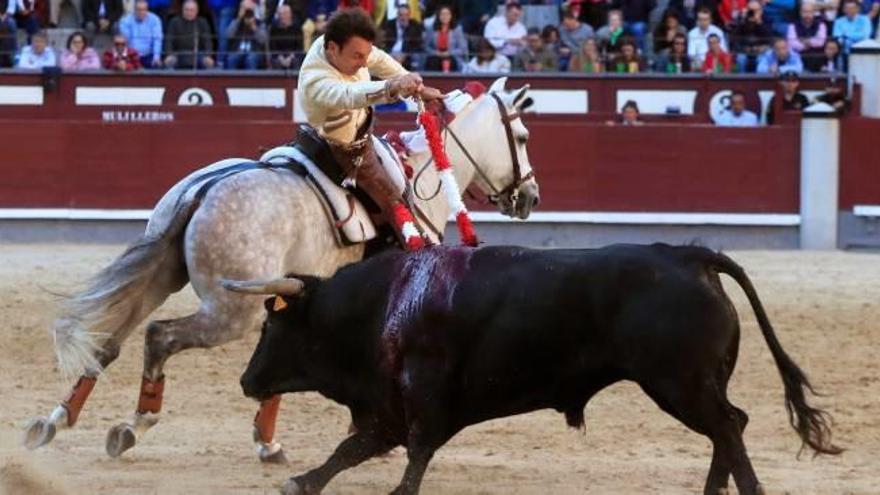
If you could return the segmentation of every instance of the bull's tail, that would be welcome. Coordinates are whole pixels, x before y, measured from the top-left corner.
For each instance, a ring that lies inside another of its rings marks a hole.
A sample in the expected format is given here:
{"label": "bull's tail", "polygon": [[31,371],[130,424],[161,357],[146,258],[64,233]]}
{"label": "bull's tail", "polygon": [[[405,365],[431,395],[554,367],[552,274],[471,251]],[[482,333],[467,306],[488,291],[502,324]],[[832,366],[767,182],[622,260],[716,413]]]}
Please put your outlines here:
{"label": "bull's tail", "polygon": [[86,288],[72,296],[63,303],[60,316],[55,320],[52,329],[59,369],[67,378],[84,374],[95,375],[102,371],[101,357],[103,348],[119,346],[149,311],[144,311],[147,292],[151,287],[164,260],[169,256],[178,256],[177,245],[181,234],[199,203],[189,202],[178,205],[166,229],[154,235],[143,235],[126,249],[119,257],[88,281]]}
{"label": "bull's tail", "polygon": [[807,445],[817,454],[827,454],[836,455],[842,453],[842,449],[831,442],[831,430],[832,418],[827,412],[810,406],[806,400],[805,393],[808,389],[813,395],[818,395],[805,374],[784,350],[777,338],[755,289],[743,268],[724,254],[704,251],[711,254],[710,264],[720,273],[724,273],[732,277],[740,286],[745,293],[756,316],[763,335],[777,366],[783,381],[785,393],[785,403],[790,423],[803,442],[802,448]]}

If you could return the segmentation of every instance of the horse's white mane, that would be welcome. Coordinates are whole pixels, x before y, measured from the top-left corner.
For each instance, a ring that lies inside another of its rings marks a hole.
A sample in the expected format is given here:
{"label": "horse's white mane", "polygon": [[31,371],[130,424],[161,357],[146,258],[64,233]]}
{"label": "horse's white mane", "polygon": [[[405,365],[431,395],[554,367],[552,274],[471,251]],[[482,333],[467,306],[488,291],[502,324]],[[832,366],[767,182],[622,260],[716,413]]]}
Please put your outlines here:
{"label": "horse's white mane", "polygon": [[444,105],[450,112],[456,115],[464,111],[466,107],[476,100],[472,95],[459,89],[456,89],[446,94],[444,98]]}
{"label": "horse's white mane", "polygon": [[[443,102],[446,109],[453,114],[458,116],[470,109],[472,103],[479,99],[482,95],[475,97],[463,90],[456,89],[448,93],[444,96]],[[424,130],[420,125],[418,128],[412,131],[404,131],[399,134],[401,139],[407,148],[412,153],[420,153],[429,151],[428,145]]]}

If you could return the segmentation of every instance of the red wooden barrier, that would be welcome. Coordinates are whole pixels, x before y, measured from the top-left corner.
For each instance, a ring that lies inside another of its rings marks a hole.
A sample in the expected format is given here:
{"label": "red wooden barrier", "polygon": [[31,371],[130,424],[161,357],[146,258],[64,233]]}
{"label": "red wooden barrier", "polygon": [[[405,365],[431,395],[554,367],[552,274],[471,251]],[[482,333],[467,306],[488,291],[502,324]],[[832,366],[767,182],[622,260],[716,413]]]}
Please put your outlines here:
{"label": "red wooden barrier", "polygon": [[[40,103],[0,106],[0,135],[6,145],[0,167],[0,207],[150,208],[167,188],[192,170],[225,157],[258,157],[258,146],[286,142],[294,135],[294,77],[151,75],[132,76],[98,75],[64,75],[56,92],[33,95]],[[529,78],[532,88],[588,90],[589,111],[580,115],[530,114],[524,118],[531,131],[530,156],[540,178],[544,211],[635,211],[793,213],[798,211],[799,129],[795,126],[749,129],[719,128],[702,124],[672,125],[660,123],[631,128],[603,124],[617,103],[617,90],[690,91],[695,94],[692,117],[655,116],[651,121],[707,122],[710,99],[720,91],[733,88],[745,89],[752,108],[757,111],[759,91],[771,91],[776,83],[771,79],[747,78],[720,79],[697,76],[684,78],[623,77],[601,78]],[[870,139],[878,134],[878,121],[849,117],[843,122],[841,207],[848,208],[854,203],[878,203],[880,150]],[[162,89],[160,101],[154,106],[87,103],[79,88],[105,88],[132,87]],[[275,88],[280,103],[275,107],[236,103],[230,89]],[[38,75],[2,74],[0,87],[41,85]],[[413,114],[385,114],[381,120],[383,128],[411,127]],[[202,89],[213,101],[213,106],[188,106],[179,104],[194,89]],[[462,86],[463,77],[431,80],[446,90]],[[159,122],[118,121],[153,117],[147,113],[159,113]],[[512,78],[510,88],[527,82],[522,78]],[[821,87],[823,80],[807,81],[807,87]]]}
{"label": "red wooden barrier", "polygon": [[840,191],[839,200],[841,209],[850,209],[857,204],[880,205],[880,147],[877,140],[880,135],[880,119],[857,117],[843,118],[841,129],[840,164]]}

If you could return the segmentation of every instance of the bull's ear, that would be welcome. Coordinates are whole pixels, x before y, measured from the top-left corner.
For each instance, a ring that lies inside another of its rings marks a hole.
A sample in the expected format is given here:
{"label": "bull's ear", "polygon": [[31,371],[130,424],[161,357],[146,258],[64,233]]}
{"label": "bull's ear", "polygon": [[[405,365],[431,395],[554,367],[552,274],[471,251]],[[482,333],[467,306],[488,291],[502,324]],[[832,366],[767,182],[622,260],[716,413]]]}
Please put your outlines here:
{"label": "bull's ear", "polygon": [[273,297],[267,298],[264,302],[264,306],[266,310],[270,313],[277,312],[281,311],[287,308],[289,304],[282,295],[277,295]]}

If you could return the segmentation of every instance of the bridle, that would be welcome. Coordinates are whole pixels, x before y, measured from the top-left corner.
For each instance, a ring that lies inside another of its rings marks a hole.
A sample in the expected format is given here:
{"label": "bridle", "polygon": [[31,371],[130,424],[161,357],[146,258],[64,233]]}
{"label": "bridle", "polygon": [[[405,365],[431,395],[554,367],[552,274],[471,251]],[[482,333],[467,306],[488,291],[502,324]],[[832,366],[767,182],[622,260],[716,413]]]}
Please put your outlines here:
{"label": "bridle", "polygon": [[[456,134],[451,128],[443,113],[439,111],[441,124],[444,134],[451,136],[475,170],[492,192],[488,197],[488,201],[493,204],[497,204],[503,196],[507,195],[511,204],[515,204],[519,193],[520,186],[535,177],[534,171],[530,170],[527,174],[522,175],[522,167],[516,151],[516,144],[510,123],[520,118],[519,112],[507,113],[505,106],[500,97],[493,92],[489,94],[497,104],[501,120],[504,126],[513,169],[514,179],[509,185],[501,189],[496,187],[483,169],[472,156]],[[431,161],[430,159],[425,167],[421,170],[416,178],[416,182]],[[438,189],[431,198],[439,192],[439,184]]]}

